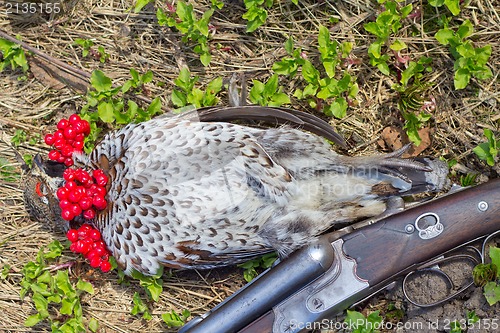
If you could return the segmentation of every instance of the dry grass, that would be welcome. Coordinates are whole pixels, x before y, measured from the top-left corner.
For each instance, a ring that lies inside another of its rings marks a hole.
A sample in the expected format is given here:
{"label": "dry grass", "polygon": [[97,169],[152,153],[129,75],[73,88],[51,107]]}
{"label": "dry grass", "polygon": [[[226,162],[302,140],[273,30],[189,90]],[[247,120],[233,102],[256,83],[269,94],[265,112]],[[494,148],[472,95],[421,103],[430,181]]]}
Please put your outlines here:
{"label": "dry grass", "polygon": [[[203,84],[220,75],[227,80],[234,72],[244,73],[247,78],[264,80],[269,74],[272,64],[286,54],[282,43],[292,35],[297,46],[302,47],[311,59],[317,59],[316,41],[319,24],[330,27],[332,37],[340,41],[353,41],[356,45],[352,53],[362,62],[350,70],[357,76],[360,87],[359,106],[349,109],[345,119],[331,121],[332,125],[345,136],[353,148],[347,153],[354,154],[372,153],[377,150],[377,141],[383,128],[389,125],[403,126],[403,122],[395,106],[397,96],[390,86],[395,83],[368,64],[367,47],[372,39],[363,29],[362,25],[376,17],[376,7],[372,2],[358,0],[336,1],[303,1],[298,8],[287,1],[277,1],[265,25],[252,34],[245,33],[245,23],[240,17],[245,11],[238,1],[227,1],[224,8],[215,14],[211,22],[217,27],[211,43],[232,48],[228,51],[213,49],[210,67],[202,67],[193,53],[180,43],[180,35],[156,24],[150,7],[135,15],[129,11],[133,1],[117,0],[63,1],[65,13],[53,20],[43,15],[20,19],[0,13],[0,28],[13,36],[19,34],[24,42],[55,58],[89,73],[98,67],[120,84],[129,77],[129,69],[134,68],[141,72],[152,70],[156,81],[165,85],[149,84],[150,96],[160,96],[164,105],[168,105],[170,92],[180,67],[187,64],[192,72],[200,76]],[[407,29],[404,40],[410,47],[412,57],[426,56],[434,58],[433,71],[426,80],[434,83],[431,94],[437,99],[438,107],[431,122],[433,144],[424,154],[458,160],[457,172],[479,172],[485,177],[498,177],[498,167],[488,168],[474,156],[471,149],[484,140],[481,129],[488,128],[498,132],[500,117],[498,112],[500,51],[499,47],[500,7],[495,0],[473,0],[459,16],[471,20],[476,29],[473,39],[477,45],[492,44],[493,50],[489,63],[494,75],[493,79],[482,82],[473,81],[466,90],[458,91],[453,90],[453,60],[446,47],[439,45],[429,32],[423,32],[424,19],[414,21],[412,28],[420,33],[413,34]],[[8,278],[0,281],[0,332],[47,332],[51,327],[39,325],[32,329],[24,328],[23,321],[35,310],[29,299],[21,301],[19,297],[20,272],[24,264],[33,259],[40,248],[54,239],[63,240],[63,235],[29,219],[24,209],[19,181],[1,181],[0,194],[0,268],[8,264],[12,271]],[[19,81],[20,72],[7,70],[0,75],[0,123],[3,139],[9,141],[16,129],[23,129],[31,135],[43,134],[52,129],[57,119],[79,110],[83,103],[80,94],[69,88],[53,89],[31,76],[25,81]],[[72,273],[92,280],[98,292],[84,298],[84,314],[87,318],[94,317],[100,322],[101,332],[158,332],[166,330],[159,316],[148,322],[129,314],[134,292],[143,289],[133,282],[129,285],[118,285],[116,276],[89,272],[89,266],[73,267]],[[153,315],[173,310],[189,309],[195,315],[207,311],[242,285],[241,271],[237,268],[219,271],[179,273],[165,280],[160,302],[153,304]],[[92,39],[96,46],[103,46],[112,57],[104,64],[81,56],[81,49],[73,44],[76,38]],[[19,165],[7,144],[0,142],[0,157],[19,173]],[[42,144],[31,146],[23,143],[19,148],[23,154],[47,153],[47,147]],[[297,81],[281,81],[286,91],[293,91]],[[198,1],[196,7],[199,13],[208,8],[208,1]],[[294,108],[306,109],[306,105],[294,100]],[[333,25],[328,21],[332,16],[340,20]],[[69,253],[65,253],[64,260],[76,259]],[[428,20],[438,17],[437,13]]]}

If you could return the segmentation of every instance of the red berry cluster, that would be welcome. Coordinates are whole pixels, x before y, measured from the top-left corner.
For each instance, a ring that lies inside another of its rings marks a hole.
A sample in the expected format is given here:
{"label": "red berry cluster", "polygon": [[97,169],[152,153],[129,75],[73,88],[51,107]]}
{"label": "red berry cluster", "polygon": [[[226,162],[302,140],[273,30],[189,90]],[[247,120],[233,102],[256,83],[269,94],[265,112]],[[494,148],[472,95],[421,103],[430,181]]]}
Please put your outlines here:
{"label": "red berry cluster", "polygon": [[63,187],[60,187],[57,191],[57,196],[59,200],[59,205],[61,209],[61,215],[63,219],[69,221],[83,213],[83,217],[90,220],[94,218],[96,213],[95,209],[102,210],[106,208],[107,204],[105,197],[107,191],[105,187],[109,179],[100,168],[92,171],[92,176],[86,171],[82,169],[74,169],[68,168],[63,172],[63,177],[66,182]]}
{"label": "red berry cluster", "polygon": [[77,114],[73,114],[67,119],[62,119],[58,122],[57,127],[58,128],[56,132],[52,134],[46,134],[44,138],[45,143],[56,148],[49,152],[49,159],[65,164],[67,166],[72,166],[73,164],[72,154],[75,152],[80,152],[83,150],[85,137],[90,133],[90,125],[86,120],[82,120]]}
{"label": "red berry cluster", "polygon": [[109,261],[110,254],[101,238],[101,234],[98,230],[87,224],[83,224],[78,230],[72,228],[68,231],[66,236],[71,243],[70,250],[74,252],[83,254],[85,258],[89,260],[90,264],[93,268],[99,267],[103,273],[111,270],[111,264]]}

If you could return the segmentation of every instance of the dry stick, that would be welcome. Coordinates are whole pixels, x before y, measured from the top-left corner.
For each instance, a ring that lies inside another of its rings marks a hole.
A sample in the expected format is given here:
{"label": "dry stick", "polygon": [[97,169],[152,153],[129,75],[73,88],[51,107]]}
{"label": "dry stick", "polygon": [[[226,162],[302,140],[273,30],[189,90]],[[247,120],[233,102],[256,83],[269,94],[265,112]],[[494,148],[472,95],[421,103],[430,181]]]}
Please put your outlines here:
{"label": "dry stick", "polygon": [[[11,36],[4,31],[0,29],[0,38],[3,38],[19,45],[25,49],[33,53],[61,69],[71,74],[87,80],[91,79],[91,74],[85,71],[79,69],[73,66],[69,65],[58,59],[50,56],[35,48]],[[146,103],[151,104],[152,100],[142,95],[135,95],[135,97]],[[166,107],[162,106],[162,110],[169,111]]]}
{"label": "dry stick", "polygon": [[16,39],[0,29],[0,37],[8,40],[17,44],[21,46],[25,49],[39,56],[49,62],[54,64],[63,69],[71,73],[76,74],[84,78],[88,79],[92,76],[88,73],[79,69],[69,65],[55,58],[50,56],[31,46],[26,43]]}

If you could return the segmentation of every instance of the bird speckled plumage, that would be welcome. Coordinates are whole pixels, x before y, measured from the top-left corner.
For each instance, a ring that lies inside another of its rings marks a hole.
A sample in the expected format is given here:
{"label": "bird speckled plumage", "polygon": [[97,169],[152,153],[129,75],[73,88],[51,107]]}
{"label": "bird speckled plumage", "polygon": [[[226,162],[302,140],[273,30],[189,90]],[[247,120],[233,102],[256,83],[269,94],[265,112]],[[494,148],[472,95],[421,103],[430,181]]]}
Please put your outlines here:
{"label": "bird speckled plumage", "polygon": [[[102,168],[109,177],[108,190],[108,207],[99,213],[92,223],[101,233],[108,248],[128,275],[134,269],[146,274],[155,274],[162,265],[173,268],[209,268],[238,263],[260,254],[276,250],[283,256],[313,240],[324,231],[337,224],[350,222],[384,213],[388,197],[426,191],[441,190],[446,183],[447,168],[441,162],[424,159],[414,161],[399,159],[399,153],[368,157],[347,157],[334,152],[323,137],[288,126],[257,128],[217,120],[217,111],[207,121],[199,121],[191,115],[164,116],[138,124],[130,124],[119,130],[106,135],[89,156],[76,156],[77,163],[89,169]],[[42,189],[53,209],[34,215],[40,219],[54,219],[67,227],[67,223],[60,218],[57,204],[53,203],[55,190],[64,180],[46,175],[48,167],[38,162],[30,177],[43,181]],[[32,213],[40,203],[33,192],[33,181],[26,186],[26,204]],[[308,116],[299,120],[314,130],[326,126],[320,120]],[[257,110],[275,112],[271,108],[245,107],[243,111],[253,112]]]}

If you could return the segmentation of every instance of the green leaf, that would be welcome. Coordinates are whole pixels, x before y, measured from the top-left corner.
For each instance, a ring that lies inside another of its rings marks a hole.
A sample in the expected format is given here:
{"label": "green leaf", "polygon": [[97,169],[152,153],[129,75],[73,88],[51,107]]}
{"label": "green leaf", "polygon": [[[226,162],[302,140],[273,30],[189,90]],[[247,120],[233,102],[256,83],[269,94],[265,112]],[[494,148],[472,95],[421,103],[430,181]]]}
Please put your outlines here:
{"label": "green leaf", "polygon": [[134,9],[134,13],[139,13],[143,8],[144,7],[151,2],[155,1],[153,0],[137,0]]}
{"label": "green leaf", "polygon": [[115,120],[113,104],[109,102],[103,102],[99,103],[98,108],[97,107],[98,114],[101,120],[107,123],[111,123]]}
{"label": "green leaf", "polygon": [[268,105],[271,106],[278,107],[283,105],[284,104],[290,104],[291,102],[289,96],[284,93],[277,93],[272,96],[271,100]]}
{"label": "green leaf", "polygon": [[88,327],[90,331],[96,333],[99,327],[99,324],[97,320],[95,318],[91,318],[89,322]]}
{"label": "green leaf", "polygon": [[72,315],[73,314],[73,310],[78,300],[77,298],[69,298],[67,297],[62,299],[60,311],[61,314],[70,315]]}
{"label": "green leaf", "polygon": [[151,103],[148,107],[147,109],[147,113],[151,116],[155,115],[161,112],[161,101],[159,97],[157,97],[153,99]]}
{"label": "green leaf", "polygon": [[459,0],[444,0],[444,3],[446,6],[454,16],[458,15],[460,12],[460,5]]}
{"label": "green leaf", "polygon": [[211,54],[209,53],[204,53],[200,55],[200,59],[201,63],[205,66],[208,66],[210,64],[211,58]]}
{"label": "green leaf", "polygon": [[488,165],[493,166],[495,165],[494,159],[490,152],[490,145],[487,143],[482,143],[473,149],[473,152],[477,155],[479,159],[486,161]]}
{"label": "green leaf", "polygon": [[98,92],[102,92],[109,91],[112,87],[112,82],[110,78],[105,75],[102,71],[98,70],[94,70],[92,73],[91,78],[91,84]]}
{"label": "green leaf", "polygon": [[440,7],[444,5],[445,0],[429,0],[428,2],[431,6],[436,7]]}
{"label": "green leaf", "polygon": [[491,45],[487,45],[483,47],[475,49],[475,55],[476,65],[481,66],[485,65],[488,61],[490,57],[492,52],[492,48]]}
{"label": "green leaf", "polygon": [[470,81],[471,75],[469,69],[465,68],[460,68],[455,72],[454,79],[454,85],[455,89],[460,90],[458,89],[463,89],[467,86]]}
{"label": "green leaf", "polygon": [[377,59],[381,58],[381,44],[380,40],[369,45],[368,50],[368,54],[372,56]]}
{"label": "green leaf", "polygon": [[495,282],[488,282],[484,287],[484,296],[491,307],[493,305],[500,301],[500,286]]}
{"label": "green leaf", "polygon": [[61,256],[63,248],[63,246],[59,241],[55,240],[56,241],[51,242],[48,246],[49,251],[44,254],[44,257],[48,259],[53,259]]}
{"label": "green leaf", "polygon": [[403,49],[407,48],[407,45],[402,41],[398,39],[397,38],[395,42],[390,45],[390,49],[394,50],[395,51],[399,51]]}
{"label": "green leaf", "polygon": [[171,99],[173,104],[177,107],[182,107],[186,105],[187,103],[187,96],[182,92],[178,90],[173,90],[172,92]]}
{"label": "green leaf", "polygon": [[489,250],[489,255],[492,261],[492,264],[496,266],[497,268],[497,275],[500,276],[500,248],[491,246]]}
{"label": "green leaf", "polygon": [[463,40],[464,39],[472,34],[474,30],[472,23],[467,19],[460,25],[460,26],[457,30],[456,34],[459,38]]}
{"label": "green leaf", "polygon": [[390,75],[390,70],[388,64],[385,62],[381,62],[377,64],[377,67],[382,73],[386,75]]}
{"label": "green leaf", "polygon": [[302,67],[302,75],[304,78],[306,82],[313,84],[317,84],[319,80],[320,75],[319,72],[312,64],[309,60],[306,60]]}
{"label": "green leaf", "polygon": [[261,82],[257,80],[252,80],[253,84],[249,94],[249,97],[252,102],[256,104],[263,105],[264,100],[263,96],[263,92],[265,87],[264,83]]}
{"label": "green leaf", "polygon": [[434,37],[437,39],[440,44],[444,45],[448,45],[450,41],[451,40],[455,37],[454,32],[450,29],[446,28],[442,28],[444,29],[441,29],[436,33]]}
{"label": "green leaf", "polygon": [[77,289],[80,290],[84,291],[90,294],[94,294],[94,289],[91,283],[79,279],[76,286]]}
{"label": "green leaf", "polygon": [[24,324],[24,326],[28,327],[32,327],[34,326],[44,319],[44,318],[41,317],[39,313],[32,315],[27,318]]}
{"label": "green leaf", "polygon": [[344,117],[345,117],[347,108],[348,106],[346,101],[344,97],[339,97],[331,104],[330,109],[331,114],[335,117],[340,119]]}
{"label": "green leaf", "polygon": [[169,313],[162,314],[162,318],[168,327],[178,327],[183,326],[186,321],[186,319],[190,316],[190,312],[186,310],[183,311],[181,315],[178,314],[173,310]]}
{"label": "green leaf", "polygon": [[294,43],[293,42],[293,38],[290,36],[285,43],[284,46],[285,49],[288,54],[291,55],[293,54]]}
{"label": "green leaf", "polygon": [[366,31],[380,38],[384,35],[383,34],[382,31],[381,33],[378,24],[375,22],[370,22],[368,23],[367,23],[363,26]]}
{"label": "green leaf", "polygon": [[411,4],[408,5],[403,7],[402,7],[400,11],[401,11],[401,18],[405,18],[411,13],[413,9],[413,5]]}
{"label": "green leaf", "polygon": [[48,302],[46,298],[41,294],[37,292],[35,292],[32,297],[32,300],[37,310],[42,318],[45,318],[49,316],[48,311]]}

